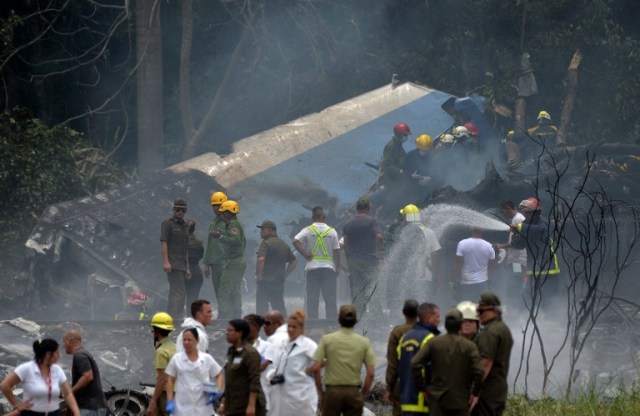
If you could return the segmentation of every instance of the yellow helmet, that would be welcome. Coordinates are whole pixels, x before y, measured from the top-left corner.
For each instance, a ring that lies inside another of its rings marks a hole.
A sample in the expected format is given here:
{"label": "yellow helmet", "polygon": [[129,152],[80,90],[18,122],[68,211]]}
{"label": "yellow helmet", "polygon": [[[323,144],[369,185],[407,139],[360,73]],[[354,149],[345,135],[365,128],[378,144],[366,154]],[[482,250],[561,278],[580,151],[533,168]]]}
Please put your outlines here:
{"label": "yellow helmet", "polygon": [[211,205],[219,205],[228,200],[228,198],[225,193],[218,191],[219,192],[214,192],[211,196],[210,201]]}
{"label": "yellow helmet", "polygon": [[219,212],[223,212],[228,211],[234,214],[237,214],[241,211],[237,202],[232,200],[228,200],[226,201],[225,201],[220,205]]}
{"label": "yellow helmet", "polygon": [[456,307],[462,314],[464,320],[479,320],[476,309],[477,309],[477,305],[470,301],[464,301],[459,303]]}
{"label": "yellow helmet", "polygon": [[419,136],[418,136],[415,141],[416,145],[417,148],[422,151],[429,151],[432,147],[432,141],[431,137],[427,134],[423,134]]}
{"label": "yellow helmet", "polygon": [[158,312],[152,317],[151,324],[154,328],[155,327],[171,331],[175,330],[172,317],[168,313],[164,312]]}
{"label": "yellow helmet", "polygon": [[539,112],[537,119],[539,121],[543,119],[545,119],[549,121],[551,121],[551,119],[550,115],[547,111],[543,110]]}
{"label": "yellow helmet", "polygon": [[409,204],[400,210],[400,213],[404,216],[406,221],[420,221],[420,213],[419,209],[416,205],[412,204]]}

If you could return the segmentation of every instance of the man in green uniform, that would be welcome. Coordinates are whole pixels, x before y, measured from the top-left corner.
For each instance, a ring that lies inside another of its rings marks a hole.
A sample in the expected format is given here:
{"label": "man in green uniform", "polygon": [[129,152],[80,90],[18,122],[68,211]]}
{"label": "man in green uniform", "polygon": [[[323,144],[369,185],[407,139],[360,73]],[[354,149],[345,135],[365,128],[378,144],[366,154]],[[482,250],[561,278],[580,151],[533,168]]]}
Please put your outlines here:
{"label": "man in green uniform", "polygon": [[219,302],[219,319],[229,319],[242,316],[242,283],[246,265],[244,254],[246,243],[243,228],[236,216],[240,211],[239,205],[236,201],[228,200],[221,204],[219,210],[222,218],[225,224],[223,230],[211,232],[211,235],[222,243],[225,256],[225,264],[220,277],[220,284],[218,296]]}
{"label": "man in green uniform", "polygon": [[210,223],[209,230],[207,247],[203,261],[205,265],[204,274],[207,277],[211,277],[215,295],[219,309],[220,301],[220,280],[226,261],[224,250],[224,246],[221,240],[213,236],[223,232],[226,225],[220,214],[219,209],[222,203],[228,200],[227,196],[222,192],[216,192],[211,195],[210,201],[215,217]]}
{"label": "man in green uniform", "polygon": [[290,248],[277,234],[277,228],[274,222],[266,219],[262,224],[258,226],[262,240],[257,252],[256,269],[256,313],[261,314],[265,313],[270,309],[275,309],[280,311],[283,315],[288,316],[284,302],[284,284],[286,279],[295,269],[297,265],[297,261]]}
{"label": "man in green uniform", "polygon": [[[362,416],[365,399],[369,392],[373,382],[375,371],[376,357],[369,339],[356,333],[353,328],[357,322],[356,309],[354,305],[341,305],[338,320],[341,328],[322,337],[313,358],[313,364],[308,368],[307,373],[312,374],[325,366],[325,390],[324,397],[321,401],[322,416]],[[363,364],[366,368],[366,377],[363,385],[360,378],[360,372]]]}
{"label": "man in green uniform", "polygon": [[165,374],[165,370],[176,351],[175,345],[169,337],[169,333],[174,330],[173,320],[171,316],[164,312],[158,312],[153,317],[151,323],[153,331],[155,351],[154,358],[154,367],[156,370],[156,387],[153,395],[149,402],[147,414],[151,416],[168,416],[165,410],[167,401],[166,388],[167,378]]}
{"label": "man in green uniform", "polygon": [[168,310],[170,316],[183,317],[186,298],[186,280],[190,277],[190,273],[188,261],[188,245],[189,237],[188,226],[184,219],[187,209],[187,204],[184,199],[179,198],[174,201],[174,216],[162,222],[160,239],[163,264],[163,269],[167,274],[169,283]]}
{"label": "man in green uniform", "polygon": [[407,299],[404,304],[402,311],[405,318],[405,323],[395,326],[390,333],[388,342],[387,355],[387,368],[385,377],[387,388],[386,386],[385,399],[393,403],[393,416],[402,416],[402,411],[399,399],[398,368],[398,355],[397,350],[401,337],[414,327],[417,322],[418,309],[419,303],[413,299]]}
{"label": "man in green uniform", "polygon": [[[446,335],[438,337],[425,344],[411,361],[412,372],[420,390],[424,391],[425,396],[429,397],[429,415],[434,416],[468,416],[470,410],[477,404],[483,372],[480,362],[480,356],[476,345],[459,334],[463,318],[462,313],[456,309],[452,309],[447,314],[445,320]],[[423,374],[427,363],[431,363],[431,380],[428,386],[424,384]]]}
{"label": "man in green uniform", "polygon": [[480,353],[483,370],[484,384],[481,396],[473,412],[473,416],[501,416],[505,409],[508,390],[507,380],[511,351],[513,344],[513,340],[510,330],[503,322],[501,318],[500,300],[496,294],[487,291],[481,293],[479,304],[477,311],[480,322],[485,328],[477,337],[476,342]]}

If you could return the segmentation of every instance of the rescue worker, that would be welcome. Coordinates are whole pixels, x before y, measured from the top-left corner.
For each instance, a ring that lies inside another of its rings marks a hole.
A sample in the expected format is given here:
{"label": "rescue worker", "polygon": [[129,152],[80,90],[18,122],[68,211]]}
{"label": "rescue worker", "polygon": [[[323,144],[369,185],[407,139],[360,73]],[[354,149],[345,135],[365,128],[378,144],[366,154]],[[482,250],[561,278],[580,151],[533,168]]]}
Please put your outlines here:
{"label": "rescue worker", "polygon": [[212,236],[220,241],[224,255],[225,261],[221,276],[218,296],[219,300],[219,318],[224,319],[228,319],[242,316],[242,288],[243,278],[246,267],[246,262],[244,256],[246,241],[243,228],[237,218],[240,208],[236,201],[228,200],[221,204],[219,209],[221,217],[224,222],[224,228],[221,230],[215,230],[210,232]]}
{"label": "rescue worker", "polygon": [[449,133],[446,133],[441,135],[436,145],[435,146],[434,150],[439,151],[450,148],[454,143],[455,139],[453,135]]}
{"label": "rescue worker", "polygon": [[531,158],[536,157],[542,153],[541,144],[545,148],[551,150],[555,147],[558,129],[552,122],[550,114],[546,110],[541,110],[538,115],[537,120],[537,125],[526,130],[530,138],[525,140],[525,144],[523,152],[526,158]]}
{"label": "rescue worker", "polygon": [[[458,309],[452,309],[447,313],[444,324],[448,334],[432,339],[413,357],[411,364],[413,375],[419,390],[429,397],[429,413],[439,416],[460,416],[467,415],[477,405],[483,373],[480,357],[477,346],[472,342],[460,335],[463,315]],[[430,367],[431,373],[431,379],[429,383],[425,383],[423,377],[425,369]]]}
{"label": "rescue worker", "polygon": [[535,294],[544,289],[544,294],[550,297],[557,296],[560,292],[560,269],[554,243],[549,234],[549,224],[541,215],[542,207],[537,197],[530,197],[520,202],[518,209],[525,217],[525,221],[509,226],[514,233],[511,247],[517,249],[527,249],[527,274],[529,281],[530,296]]}
{"label": "rescue worker", "polygon": [[372,202],[376,205],[380,211],[381,217],[386,217],[396,212],[403,205],[402,196],[406,193],[407,188],[410,184],[410,180],[405,171],[406,152],[403,147],[403,143],[406,142],[411,133],[409,126],[404,123],[397,123],[393,129],[393,136],[384,149],[380,166],[380,171],[379,184],[383,192],[383,196],[379,194],[371,197]]}
{"label": "rescue worker", "polygon": [[457,126],[452,129],[452,134],[455,140],[454,146],[466,146],[471,139],[471,134],[468,129],[464,126]]}
{"label": "rescue worker", "polygon": [[417,206],[410,204],[399,211],[405,219],[393,231],[387,256],[387,261],[382,265],[383,275],[388,277],[387,287],[389,291],[389,299],[392,304],[418,294],[425,296],[435,293],[439,287],[440,263],[440,244],[434,231],[422,224],[419,210]]}
{"label": "rescue worker", "polygon": [[[517,300],[521,299],[524,284],[527,280],[527,254],[525,248],[516,248],[512,247],[512,242],[514,234],[511,230],[508,239],[505,243],[492,243],[495,251],[506,250],[506,258],[502,261],[503,267],[503,274],[506,280],[505,285],[505,291],[507,299]],[[500,205],[500,212],[503,218],[511,225],[516,225],[522,223],[525,219],[524,215],[517,210],[515,204],[511,201],[503,201]],[[519,306],[520,302],[514,302],[512,306]]]}
{"label": "rescue worker", "polygon": [[462,322],[460,331],[460,335],[474,342],[479,330],[479,320],[477,316],[477,305],[470,301],[461,301],[455,308],[462,313]]}
{"label": "rescue worker", "polygon": [[226,261],[226,256],[224,250],[224,246],[221,240],[214,236],[223,231],[226,224],[221,215],[219,210],[222,203],[228,200],[227,195],[219,191],[212,194],[210,198],[210,202],[215,216],[211,222],[209,228],[207,248],[204,257],[204,265],[205,263],[204,275],[211,278],[219,310],[220,306],[220,280]]}
{"label": "rescue worker", "polygon": [[387,348],[387,366],[385,378],[386,384],[385,399],[393,404],[392,416],[402,416],[402,411],[399,399],[398,370],[398,355],[397,351],[400,340],[408,331],[414,327],[417,322],[419,303],[413,299],[407,299],[404,304],[402,312],[405,318],[405,322],[394,327],[390,333]]}
{"label": "rescue worker", "polygon": [[186,280],[190,277],[190,273],[188,261],[188,229],[186,221],[184,219],[187,209],[187,204],[185,200],[181,198],[177,198],[174,202],[172,217],[162,222],[160,239],[161,243],[161,251],[163,262],[163,269],[167,274],[169,285],[168,305],[167,309],[172,316],[183,316],[184,312],[186,297]]}
{"label": "rescue worker", "polygon": [[176,351],[176,347],[169,337],[170,332],[175,330],[172,317],[165,312],[158,312],[152,317],[151,324],[153,332],[155,352],[154,355],[154,367],[156,371],[156,380],[154,393],[149,402],[147,413],[148,416],[167,416],[166,408],[167,396],[166,387],[167,389],[167,378],[165,370]]}
{"label": "rescue worker", "polygon": [[[397,349],[398,359],[398,367],[399,399],[402,411],[404,416],[424,415],[429,413],[429,408],[424,394],[418,387],[412,373],[411,362],[413,358],[431,339],[440,334],[438,327],[440,323],[440,311],[437,305],[430,303],[422,303],[418,309],[418,323],[401,338]],[[428,365],[422,375],[423,379],[422,383],[428,385],[430,381],[430,368]]]}
{"label": "rescue worker", "polygon": [[493,292],[483,292],[478,303],[477,314],[484,329],[475,340],[480,354],[483,371],[483,386],[479,401],[473,412],[473,416],[501,416],[504,412],[506,404],[508,391],[507,381],[511,350],[513,346],[513,339],[510,331],[501,318],[502,313],[500,299]]}
{"label": "rescue worker", "polygon": [[120,312],[115,315],[115,320],[148,320],[149,316],[146,312],[146,306],[149,301],[149,297],[144,291],[139,290],[134,292],[128,297],[127,302],[127,306],[125,310]]}
{"label": "rescue worker", "polygon": [[426,195],[426,188],[432,181],[431,170],[433,166],[431,166],[431,156],[430,152],[432,148],[432,138],[427,134],[422,134],[415,139],[416,148],[408,153],[406,157],[404,170],[409,176],[412,187],[412,195],[414,192],[416,197],[422,197]]}
{"label": "rescue worker", "polygon": [[337,312],[337,278],[340,267],[340,249],[338,237],[335,229],[326,224],[323,207],[317,206],[312,209],[312,224],[302,229],[293,239],[293,244],[298,252],[306,258],[307,262],[305,267],[306,277],[306,308],[309,318],[318,319],[319,297],[321,291],[325,304],[326,318],[330,320],[335,319]]}

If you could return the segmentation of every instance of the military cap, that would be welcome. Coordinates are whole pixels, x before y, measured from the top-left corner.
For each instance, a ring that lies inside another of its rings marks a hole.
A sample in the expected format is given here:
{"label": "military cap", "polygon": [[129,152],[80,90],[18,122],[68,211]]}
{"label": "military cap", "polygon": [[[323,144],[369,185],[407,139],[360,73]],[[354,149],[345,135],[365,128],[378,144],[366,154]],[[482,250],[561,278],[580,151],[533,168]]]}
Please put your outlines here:
{"label": "military cap", "polygon": [[261,229],[264,228],[268,228],[272,230],[276,230],[276,224],[272,221],[268,220],[264,220],[261,225],[259,225],[256,227]]}
{"label": "military cap", "polygon": [[448,311],[445,317],[445,320],[452,320],[461,321],[463,320],[463,316],[461,312],[457,309],[455,308]]}
{"label": "military cap", "polygon": [[177,198],[174,202],[174,208],[187,208],[187,203],[185,199],[181,198]]}
{"label": "military cap", "polygon": [[500,306],[501,305],[499,297],[495,294],[491,292],[487,291],[485,291],[481,293],[480,299],[478,303],[481,305],[496,307]]}

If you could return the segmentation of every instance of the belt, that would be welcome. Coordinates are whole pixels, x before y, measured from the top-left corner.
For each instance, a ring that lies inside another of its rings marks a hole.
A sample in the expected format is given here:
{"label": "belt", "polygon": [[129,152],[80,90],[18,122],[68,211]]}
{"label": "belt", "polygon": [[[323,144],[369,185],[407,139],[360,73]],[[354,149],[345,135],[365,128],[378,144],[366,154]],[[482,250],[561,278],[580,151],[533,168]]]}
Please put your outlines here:
{"label": "belt", "polygon": [[28,410],[24,410],[20,412],[20,416],[62,416],[62,412],[58,409],[58,410],[47,412],[39,412]]}

